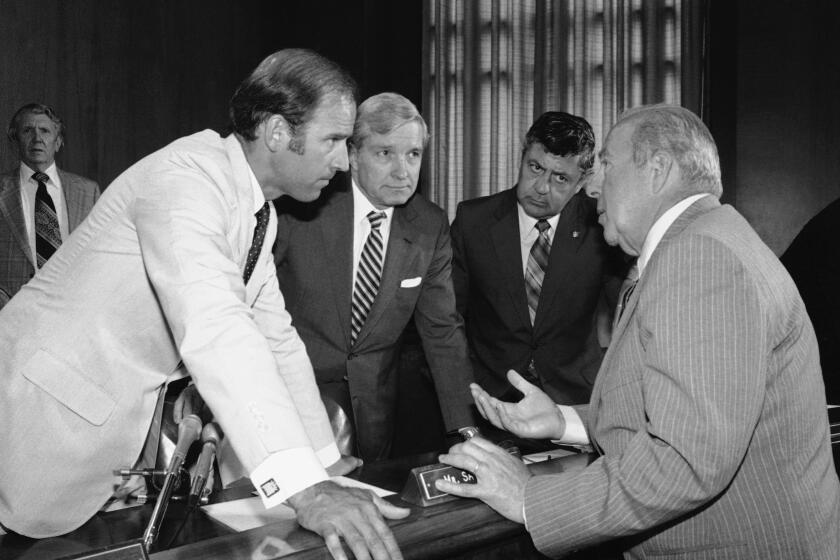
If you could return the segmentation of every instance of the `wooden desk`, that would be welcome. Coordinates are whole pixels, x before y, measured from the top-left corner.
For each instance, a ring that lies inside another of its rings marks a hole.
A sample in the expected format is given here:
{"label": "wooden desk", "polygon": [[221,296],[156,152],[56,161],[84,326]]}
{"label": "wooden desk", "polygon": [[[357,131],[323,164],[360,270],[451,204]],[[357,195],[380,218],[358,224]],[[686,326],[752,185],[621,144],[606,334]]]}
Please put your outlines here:
{"label": "wooden desk", "polygon": [[[406,559],[543,558],[534,548],[523,526],[505,519],[478,500],[462,499],[426,508],[414,507],[408,519],[389,522]],[[153,552],[150,560],[217,559],[270,560],[276,558],[302,559],[330,558],[322,539],[315,534],[301,528],[293,521],[276,523],[237,533],[211,519],[200,509],[193,513],[171,548]],[[12,535],[0,536],[0,556],[3,560],[54,559],[140,538],[151,515],[153,504],[99,514],[77,530],[61,537],[38,540]],[[411,468],[436,462],[436,454],[430,453],[363,466],[353,473],[351,477],[400,493]],[[174,501],[169,507],[158,539],[159,547],[165,547],[183,518],[186,508]],[[552,462],[554,472],[585,466],[587,456],[575,455]],[[220,499],[234,499],[249,495],[250,488],[225,490]],[[395,495],[388,500],[402,506],[409,506]]]}

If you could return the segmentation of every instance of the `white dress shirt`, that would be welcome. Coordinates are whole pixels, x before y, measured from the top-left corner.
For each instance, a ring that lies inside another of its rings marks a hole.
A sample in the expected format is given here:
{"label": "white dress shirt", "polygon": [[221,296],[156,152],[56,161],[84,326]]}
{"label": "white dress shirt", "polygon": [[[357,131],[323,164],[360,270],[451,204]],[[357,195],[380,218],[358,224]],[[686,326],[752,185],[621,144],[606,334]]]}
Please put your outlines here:
{"label": "white dress shirt", "polygon": [[[38,184],[31,176],[36,172],[21,161],[20,168],[21,203],[30,247],[32,253],[33,261],[37,262],[36,247],[36,236],[34,224],[34,213]],[[49,178],[46,185],[48,193],[52,199],[56,211],[62,242],[69,236],[69,221],[61,183],[55,162],[44,172]]]}
{"label": "white dress shirt", "polygon": [[380,210],[374,207],[354,180],[352,180],[353,204],[353,274],[351,280],[351,290],[355,283],[359,261],[366,241],[371,230],[370,222],[367,217],[368,213],[372,211],[385,213],[385,217],[380,224],[379,230],[382,237],[382,264],[384,268],[394,208],[390,207]]}
{"label": "white dress shirt", "polygon": [[[530,216],[526,213],[521,204],[517,203],[517,207],[519,222],[519,227],[522,267],[523,273],[527,275],[527,265],[531,249],[540,234],[536,226],[538,219]],[[547,221],[550,226],[548,231],[549,247],[553,243],[553,239],[559,220],[559,214],[547,219]]]}

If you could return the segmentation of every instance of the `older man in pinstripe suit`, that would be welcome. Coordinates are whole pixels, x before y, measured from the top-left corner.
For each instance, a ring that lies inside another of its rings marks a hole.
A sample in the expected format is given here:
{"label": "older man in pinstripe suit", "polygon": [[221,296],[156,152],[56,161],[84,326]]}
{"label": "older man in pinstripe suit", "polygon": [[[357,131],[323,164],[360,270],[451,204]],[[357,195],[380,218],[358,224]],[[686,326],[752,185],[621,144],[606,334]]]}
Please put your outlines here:
{"label": "older man in pinstripe suit", "polygon": [[732,207],[720,205],[720,172],[715,144],[705,126],[693,113],[675,106],[650,106],[627,111],[611,131],[601,155],[601,168],[587,189],[595,198],[607,241],[638,257],[639,280],[629,293],[587,408],[556,407],[546,395],[511,371],[508,379],[526,395],[517,404],[501,403],[477,387],[472,390],[481,411],[491,421],[520,435],[556,438],[568,442],[590,441],[600,457],[580,472],[534,476],[503,451],[482,439],[456,445],[442,460],[477,473],[478,483],[473,488],[439,483],[441,490],[480,498],[511,519],[525,523],[538,549],[552,557],[609,540],[623,548],[626,558],[735,559],[840,559],[840,488],[831,455],[824,395],[815,336],[803,303],[789,275],[751,227]]}

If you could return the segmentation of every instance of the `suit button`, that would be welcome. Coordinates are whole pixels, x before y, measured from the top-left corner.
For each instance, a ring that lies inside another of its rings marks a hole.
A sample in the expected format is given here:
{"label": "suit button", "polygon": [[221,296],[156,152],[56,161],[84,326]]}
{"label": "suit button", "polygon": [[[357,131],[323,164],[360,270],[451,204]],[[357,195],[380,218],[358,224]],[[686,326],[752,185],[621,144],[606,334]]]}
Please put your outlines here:
{"label": "suit button", "polygon": [[357,354],[355,353],[349,353],[347,357],[348,360],[352,360],[357,357]]}

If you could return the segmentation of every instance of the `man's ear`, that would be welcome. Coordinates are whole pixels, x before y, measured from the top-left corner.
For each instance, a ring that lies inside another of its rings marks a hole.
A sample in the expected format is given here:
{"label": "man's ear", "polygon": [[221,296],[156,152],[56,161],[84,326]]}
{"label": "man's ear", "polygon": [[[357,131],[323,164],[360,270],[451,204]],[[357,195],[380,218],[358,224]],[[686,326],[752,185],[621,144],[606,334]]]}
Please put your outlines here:
{"label": "man's ear", "polygon": [[273,114],[265,119],[260,126],[262,130],[263,141],[270,151],[275,152],[287,147],[291,137],[289,124],[283,116],[278,114]]}
{"label": "man's ear", "polygon": [[55,153],[57,154],[63,146],[63,136],[58,136],[56,142],[56,146]]}
{"label": "man's ear", "polygon": [[654,153],[648,161],[648,166],[652,174],[653,192],[658,194],[668,184],[674,169],[675,163],[671,154],[661,150]]}
{"label": "man's ear", "polygon": [[347,144],[347,150],[349,164],[353,170],[357,168],[358,150],[353,143],[348,141]]}

